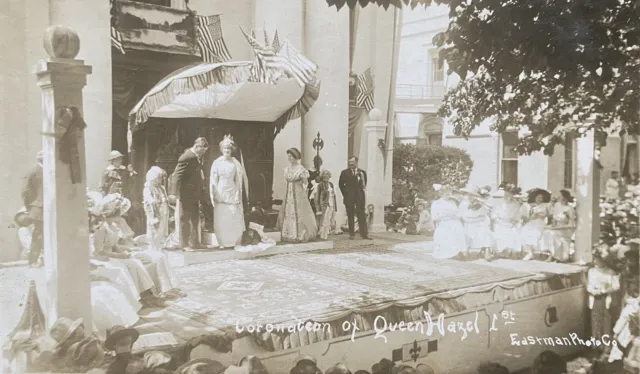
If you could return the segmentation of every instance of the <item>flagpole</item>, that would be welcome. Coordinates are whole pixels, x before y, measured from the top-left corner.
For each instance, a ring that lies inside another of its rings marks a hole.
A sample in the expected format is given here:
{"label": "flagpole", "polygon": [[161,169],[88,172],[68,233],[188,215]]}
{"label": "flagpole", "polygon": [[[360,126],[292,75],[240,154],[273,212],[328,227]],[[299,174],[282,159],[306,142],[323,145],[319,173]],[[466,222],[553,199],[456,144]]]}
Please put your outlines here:
{"label": "flagpole", "polygon": [[392,53],[391,75],[389,91],[389,95],[387,113],[387,126],[385,140],[385,148],[384,156],[385,162],[384,166],[385,196],[389,198],[389,201],[384,203],[391,203],[392,188],[393,151],[395,140],[395,133],[394,129],[395,123],[395,100],[398,65],[402,28],[402,8],[394,7],[394,31]]}

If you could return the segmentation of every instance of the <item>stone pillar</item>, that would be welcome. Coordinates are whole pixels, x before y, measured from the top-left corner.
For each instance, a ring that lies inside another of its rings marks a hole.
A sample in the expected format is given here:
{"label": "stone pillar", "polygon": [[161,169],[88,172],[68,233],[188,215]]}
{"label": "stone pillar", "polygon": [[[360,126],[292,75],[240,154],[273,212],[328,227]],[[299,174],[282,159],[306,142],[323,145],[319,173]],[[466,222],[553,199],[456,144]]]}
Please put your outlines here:
{"label": "stone pillar", "polygon": [[[50,56],[49,61],[41,61],[36,69],[38,84],[42,91],[43,170],[44,248],[45,277],[49,296],[46,309],[47,324],[51,326],[59,317],[83,318],[87,332],[91,334],[92,318],[89,272],[89,235],[86,184],[86,174],[84,130],[62,129],[60,112],[63,108],[76,107],[82,114],[83,102],[82,90],[92,69],[80,60],[75,60],[79,47],[79,38],[73,30],[62,26],[52,26],[47,31],[45,38],[45,48]],[[60,156],[70,151],[68,145],[73,143],[77,144],[79,159],[78,164],[63,162]],[[63,34],[68,40],[66,45],[55,44],[54,34]],[[70,164],[79,168],[78,179],[73,182]]]}
{"label": "stone pillar", "polygon": [[[276,7],[271,0],[255,0],[253,25],[259,42],[264,43],[264,32],[266,28],[269,43],[273,43],[274,32],[278,31],[278,38],[282,44],[286,39],[296,48],[301,51],[303,46],[303,20],[304,0],[281,0]],[[293,147],[302,150],[302,119],[296,119],[287,123],[283,130],[277,135],[274,141],[274,162],[273,166],[274,172],[273,185],[274,199],[284,199],[286,184],[283,174],[283,170],[287,163],[287,156],[284,151]]]}
{"label": "stone pillar", "polygon": [[84,102],[83,115],[88,125],[86,132],[86,143],[85,148],[89,156],[87,160],[87,185],[95,191],[99,188],[103,171],[107,165],[107,159],[112,147],[112,69],[111,24],[110,6],[109,1],[63,0],[49,0],[50,25],[65,25],[71,27],[82,36],[82,48],[78,57],[92,66],[93,74],[88,77],[88,84],[84,91]]}
{"label": "stone pillar", "polygon": [[575,238],[575,253],[574,258],[576,263],[581,264],[586,264],[592,262],[592,247],[599,242],[599,223],[600,173],[600,167],[598,162],[595,157],[595,139],[592,131],[587,135],[576,140],[576,182],[577,226]]}
{"label": "stone pillar", "polygon": [[[316,103],[306,115],[303,120],[303,138],[302,149],[304,165],[308,168],[313,167],[313,159],[316,153],[312,145],[318,131],[324,141],[324,147],[321,153],[323,160],[323,168],[328,169],[334,175],[333,183],[337,185],[339,173],[347,167],[348,149],[349,81],[349,7],[344,7],[339,11],[329,7],[325,2],[316,0],[305,0],[305,43],[304,54],[319,66],[318,77],[321,83],[320,95]],[[346,215],[339,189],[336,188],[338,205],[338,209],[336,218],[338,225],[344,224]]]}
{"label": "stone pillar", "polygon": [[385,139],[387,124],[383,118],[382,112],[375,107],[369,114],[370,119],[364,126],[367,138],[367,162],[368,168],[367,201],[367,205],[373,204],[374,210],[373,220],[371,227],[371,232],[382,232],[386,231],[384,220],[385,188],[384,184],[385,174],[385,168],[383,148],[388,148],[384,143]]}

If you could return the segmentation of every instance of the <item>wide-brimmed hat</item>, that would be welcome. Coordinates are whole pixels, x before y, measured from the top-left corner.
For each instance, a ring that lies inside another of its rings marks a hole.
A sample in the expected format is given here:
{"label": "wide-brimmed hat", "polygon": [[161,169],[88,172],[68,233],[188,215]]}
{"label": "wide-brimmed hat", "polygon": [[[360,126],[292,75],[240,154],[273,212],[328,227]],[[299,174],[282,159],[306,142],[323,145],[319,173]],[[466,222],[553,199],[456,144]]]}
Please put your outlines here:
{"label": "wide-brimmed hat", "polygon": [[103,197],[101,193],[96,191],[92,191],[87,189],[87,199],[90,207],[94,207],[100,205],[103,199]]}
{"label": "wide-brimmed hat", "polygon": [[570,203],[574,202],[575,198],[574,198],[569,190],[564,189],[560,191],[560,195],[569,203]]}
{"label": "wide-brimmed hat", "polygon": [[527,194],[527,202],[531,204],[532,203],[534,203],[538,195],[541,195],[543,198],[543,203],[547,203],[551,201],[551,194],[549,191],[539,188],[535,188],[533,189],[528,191]]}
{"label": "wide-brimmed hat", "polygon": [[85,371],[91,368],[93,368],[99,365],[103,362],[105,355],[104,350],[97,339],[93,337],[83,339],[79,342],[75,343],[67,350],[65,358],[67,367],[81,371]]}
{"label": "wide-brimmed hat", "polygon": [[75,320],[65,317],[60,317],[54,324],[51,328],[49,334],[58,344],[58,348],[62,347],[68,343],[69,339],[73,337],[80,329],[84,329],[84,323],[82,317]]}
{"label": "wide-brimmed hat", "polygon": [[238,366],[247,370],[249,374],[268,374],[268,371],[260,359],[255,356],[249,355],[251,356],[246,356],[241,359]]}
{"label": "wide-brimmed hat", "polygon": [[399,365],[401,366],[396,366],[391,370],[392,374],[418,374],[417,370],[414,368],[408,365]]}
{"label": "wide-brimmed hat", "polygon": [[342,363],[338,363],[325,371],[325,374],[351,374],[351,372],[347,367],[347,366]]}
{"label": "wide-brimmed hat", "polygon": [[111,151],[108,157],[108,161],[112,161],[116,159],[123,158],[124,158],[124,155],[118,151],[116,150],[112,150],[114,151]]}
{"label": "wide-brimmed hat", "polygon": [[136,329],[132,328],[126,328],[122,326],[116,325],[107,331],[107,336],[105,342],[105,348],[109,350],[114,350],[116,342],[121,339],[128,336],[132,337],[134,343],[139,337],[140,333]]}
{"label": "wide-brimmed hat", "polygon": [[159,351],[151,351],[144,354],[143,361],[145,369],[150,371],[170,363],[172,359],[171,355],[165,352]]}
{"label": "wide-brimmed hat", "polygon": [[221,374],[225,372],[226,368],[223,364],[217,361],[209,359],[203,358],[192,360],[186,363],[176,370],[176,374]]}
{"label": "wide-brimmed hat", "polygon": [[310,361],[314,364],[317,364],[317,361],[315,357],[308,355],[305,354],[297,356],[293,363],[293,365],[294,367],[298,365],[301,361]]}
{"label": "wide-brimmed hat", "polygon": [[108,216],[112,215],[117,210],[119,213],[119,215],[123,215],[128,212],[131,207],[131,201],[122,195],[123,194],[114,193],[108,195],[103,198],[99,205],[104,214]]}

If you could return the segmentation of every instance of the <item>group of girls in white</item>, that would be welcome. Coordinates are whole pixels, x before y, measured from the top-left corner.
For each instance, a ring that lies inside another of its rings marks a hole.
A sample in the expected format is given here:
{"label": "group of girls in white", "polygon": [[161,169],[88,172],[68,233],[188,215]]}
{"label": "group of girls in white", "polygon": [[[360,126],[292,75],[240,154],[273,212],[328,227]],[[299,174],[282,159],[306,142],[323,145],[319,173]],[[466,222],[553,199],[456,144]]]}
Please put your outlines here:
{"label": "group of girls in white", "polygon": [[502,258],[530,260],[538,255],[546,261],[567,262],[572,252],[572,244],[576,223],[575,209],[572,204],[574,200],[569,191],[563,189],[552,203],[551,193],[541,189],[534,189],[528,192],[526,196],[520,195],[520,189],[513,184],[503,183],[493,194],[490,187],[456,190],[448,186],[433,185],[440,198],[431,205],[431,218],[435,224],[433,257],[442,259],[446,258],[473,259],[483,257],[487,260]]}
{"label": "group of girls in white", "polygon": [[139,319],[138,312],[144,307],[163,307],[165,300],[184,296],[179,289],[177,280],[165,254],[162,250],[168,235],[169,211],[168,197],[164,187],[166,172],[158,167],[152,167],[147,174],[143,193],[145,210],[147,217],[147,234],[134,238],[134,233],[123,217],[131,207],[131,203],[120,191],[117,184],[105,195],[99,192],[88,191],[90,237],[91,273],[93,282],[91,288],[95,330],[100,334],[114,326],[133,326]]}

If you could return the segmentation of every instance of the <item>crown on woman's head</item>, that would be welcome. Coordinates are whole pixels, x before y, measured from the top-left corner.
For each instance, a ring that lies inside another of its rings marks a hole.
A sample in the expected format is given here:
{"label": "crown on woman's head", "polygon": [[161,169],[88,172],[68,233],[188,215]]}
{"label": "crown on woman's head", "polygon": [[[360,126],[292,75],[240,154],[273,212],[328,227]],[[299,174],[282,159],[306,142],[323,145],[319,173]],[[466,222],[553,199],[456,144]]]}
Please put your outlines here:
{"label": "crown on woman's head", "polygon": [[235,143],[232,136],[229,134],[227,135],[225,135],[223,140],[220,142],[220,146],[222,147],[229,146],[235,146]]}

